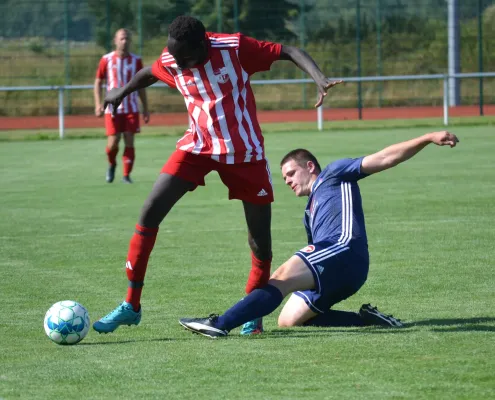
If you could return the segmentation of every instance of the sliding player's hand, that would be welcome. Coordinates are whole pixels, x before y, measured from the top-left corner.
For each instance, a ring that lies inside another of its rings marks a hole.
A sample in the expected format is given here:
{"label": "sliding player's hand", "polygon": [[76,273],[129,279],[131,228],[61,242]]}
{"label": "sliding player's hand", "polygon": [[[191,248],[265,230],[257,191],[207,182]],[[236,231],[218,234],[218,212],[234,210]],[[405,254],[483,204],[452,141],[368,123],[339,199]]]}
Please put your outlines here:
{"label": "sliding player's hand", "polygon": [[315,104],[315,108],[317,108],[322,105],[324,98],[327,94],[327,91],[333,87],[339,84],[343,83],[343,80],[334,81],[330,81],[327,77],[322,82],[317,84],[318,89],[320,94],[318,102]]}
{"label": "sliding player's hand", "polygon": [[456,145],[459,141],[459,140],[456,135],[453,134],[447,131],[441,131],[437,132],[434,132],[430,134],[430,138],[432,142],[440,146],[442,146],[449,145],[451,148],[456,146]]}
{"label": "sliding player's hand", "polygon": [[110,105],[112,106],[112,115],[115,116],[117,112],[117,110],[119,106],[122,102],[125,96],[123,94],[123,88],[114,88],[109,91],[105,96],[103,108],[106,109],[107,106]]}

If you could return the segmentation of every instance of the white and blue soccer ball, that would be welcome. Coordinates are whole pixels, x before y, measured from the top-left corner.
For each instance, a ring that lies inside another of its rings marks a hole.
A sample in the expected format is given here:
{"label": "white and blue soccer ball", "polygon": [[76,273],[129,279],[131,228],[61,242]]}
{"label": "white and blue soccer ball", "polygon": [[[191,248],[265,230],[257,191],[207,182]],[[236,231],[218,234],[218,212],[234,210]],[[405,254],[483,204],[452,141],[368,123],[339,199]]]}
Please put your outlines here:
{"label": "white and blue soccer ball", "polygon": [[47,312],[44,319],[44,328],[47,335],[53,342],[62,345],[72,345],[81,341],[88,333],[90,326],[90,321],[88,312],[85,307],[75,301],[69,300],[54,303]]}

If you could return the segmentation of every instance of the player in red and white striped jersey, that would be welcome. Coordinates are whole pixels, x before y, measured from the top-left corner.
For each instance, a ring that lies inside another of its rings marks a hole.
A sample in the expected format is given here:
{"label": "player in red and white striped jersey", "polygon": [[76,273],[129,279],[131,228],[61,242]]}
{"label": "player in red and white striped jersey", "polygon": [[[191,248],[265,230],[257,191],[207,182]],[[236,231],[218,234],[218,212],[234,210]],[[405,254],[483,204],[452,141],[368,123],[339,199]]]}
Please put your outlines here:
{"label": "player in red and white striped jersey", "polygon": [[[186,193],[205,183],[203,178],[212,171],[217,171],[229,191],[229,199],[242,199],[248,228],[248,240],[251,250],[252,267],[246,288],[247,293],[266,284],[269,278],[272,255],[271,236],[271,204],[273,200],[273,192],[268,164],[265,158],[263,138],[256,114],[256,103],[250,83],[250,76],[257,72],[269,70],[273,62],[280,60],[290,60],[313,78],[320,92],[320,97],[316,105],[320,106],[328,89],[340,82],[330,82],[320,70],[310,56],[296,48],[275,43],[259,41],[241,34],[219,34],[207,32],[201,22],[192,17],[182,16],[175,19],[169,27],[168,45],[152,67],[143,69],[125,87],[109,91],[104,102],[117,107],[130,94],[159,80],[178,90],[184,98],[191,122],[184,136],[178,141],[176,150],[165,164],[143,208],[134,234],[130,242],[126,267],[129,284],[126,301],[115,310],[94,324],[94,329],[100,332],[111,332],[123,324],[138,324],[141,316],[140,300],[148,259],[154,245],[160,223],[178,200]],[[246,325],[241,333],[258,333],[262,331],[261,319]]]}
{"label": "player in red and white striped jersey", "polygon": [[107,182],[111,183],[114,179],[119,142],[122,135],[124,135],[125,149],[123,155],[123,182],[132,183],[130,176],[135,159],[134,134],[140,132],[138,98],[138,92],[143,106],[143,117],[146,124],[149,120],[149,115],[146,94],[144,88],[127,96],[118,107],[114,113],[111,105],[105,109],[101,100],[101,82],[106,80],[106,87],[107,91],[117,88],[122,88],[130,81],[135,74],[143,68],[141,57],[129,52],[131,40],[131,33],[125,29],[119,29],[115,35],[114,41],[116,50],[105,55],[101,59],[97,71],[94,85],[95,113],[97,117],[105,116],[105,123],[107,139],[106,151],[109,164],[106,177]]}

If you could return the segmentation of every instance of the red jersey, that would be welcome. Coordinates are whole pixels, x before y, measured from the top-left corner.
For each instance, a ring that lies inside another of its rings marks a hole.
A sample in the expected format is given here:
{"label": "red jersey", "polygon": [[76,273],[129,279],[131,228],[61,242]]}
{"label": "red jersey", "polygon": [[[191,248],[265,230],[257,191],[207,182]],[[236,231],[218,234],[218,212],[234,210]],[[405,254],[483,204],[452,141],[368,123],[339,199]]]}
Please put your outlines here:
{"label": "red jersey", "polygon": [[[97,72],[96,77],[102,80],[106,80],[107,91],[111,90],[111,89],[125,86],[139,70],[143,68],[142,59],[138,56],[131,53],[126,57],[120,58],[115,51],[114,51],[105,55],[101,58]],[[125,98],[117,110],[117,114],[139,113],[138,102],[138,92],[133,92]],[[111,105],[106,108],[105,113],[110,114],[112,107]]]}
{"label": "red jersey", "polygon": [[241,34],[220,34],[207,32],[208,58],[203,64],[189,69],[180,69],[166,47],[158,60],[152,65],[152,74],[169,86],[176,88],[184,97],[190,120],[190,126],[183,137],[177,142],[177,149],[210,157],[218,162],[230,164],[255,161],[264,159],[263,136],[257,119],[255,99],[250,84],[250,76],[256,72],[269,70],[273,62],[280,58],[281,44],[259,41]]}

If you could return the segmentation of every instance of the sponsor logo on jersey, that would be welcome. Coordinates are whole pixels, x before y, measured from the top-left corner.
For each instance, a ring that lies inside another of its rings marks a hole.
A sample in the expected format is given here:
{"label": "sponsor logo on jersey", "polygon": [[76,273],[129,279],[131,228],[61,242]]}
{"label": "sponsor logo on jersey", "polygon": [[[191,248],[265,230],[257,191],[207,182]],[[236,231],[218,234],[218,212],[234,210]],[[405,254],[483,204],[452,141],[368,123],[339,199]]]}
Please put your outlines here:
{"label": "sponsor logo on jersey", "polygon": [[229,79],[228,71],[226,67],[222,67],[222,68],[212,70],[218,82],[223,84],[224,83],[228,82],[230,78]]}

